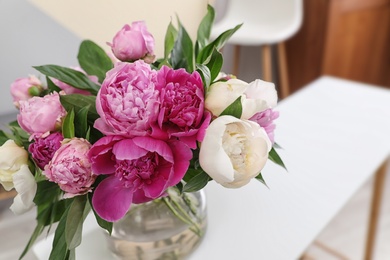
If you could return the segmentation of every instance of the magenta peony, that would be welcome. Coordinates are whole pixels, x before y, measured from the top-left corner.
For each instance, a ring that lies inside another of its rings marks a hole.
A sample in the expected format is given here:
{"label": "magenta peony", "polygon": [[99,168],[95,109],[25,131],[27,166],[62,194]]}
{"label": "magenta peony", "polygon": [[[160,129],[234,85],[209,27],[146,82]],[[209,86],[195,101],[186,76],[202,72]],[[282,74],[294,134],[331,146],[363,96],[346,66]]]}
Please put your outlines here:
{"label": "magenta peony", "polygon": [[61,127],[63,118],[67,114],[60,102],[59,95],[58,93],[53,93],[47,95],[43,97],[34,97],[28,100],[24,101],[20,101],[20,112],[17,117],[17,120],[22,129],[31,134],[30,139],[34,138],[38,138],[45,137],[49,135],[51,131],[55,131]]}
{"label": "magenta peony", "polygon": [[133,63],[117,63],[113,69],[107,72],[106,78],[103,82],[96,99],[96,109],[101,117],[94,122],[94,127],[106,135],[119,135],[128,137],[148,135],[151,131],[151,124],[157,121],[159,102],[158,93],[155,89],[155,82],[156,72],[151,69],[149,65],[142,61],[137,61]]}
{"label": "magenta peony", "polygon": [[256,122],[262,127],[264,128],[268,136],[272,143],[274,143],[274,136],[275,124],[272,122],[279,117],[279,113],[278,111],[274,111],[271,109],[267,109],[267,110],[257,113],[248,120],[250,120]]}
{"label": "magenta peony", "polygon": [[132,203],[143,203],[164,196],[166,188],[176,185],[183,177],[189,166],[189,162],[192,157],[192,153],[189,147],[179,141],[174,141],[166,142],[148,137],[135,137],[131,139],[125,139],[119,136],[106,136],[96,142],[92,147],[89,153],[89,157],[92,164],[92,171],[96,174],[109,174],[97,187],[94,193],[92,201],[93,206],[99,216],[108,221],[116,221],[122,218],[129,209]]}
{"label": "magenta peony", "polygon": [[159,138],[167,134],[169,139],[173,136],[178,138],[194,149],[196,148],[196,141],[202,141],[207,127],[209,125],[211,117],[210,113],[204,111],[204,89],[202,79],[197,71],[191,74],[182,69],[174,70],[164,65],[157,73],[157,79],[156,88],[160,93],[160,108],[158,120],[158,129],[154,129],[154,134],[159,136]]}
{"label": "magenta peony", "polygon": [[57,132],[57,133],[50,134],[50,135],[44,138],[37,138],[36,137],[35,142],[31,143],[28,149],[29,152],[31,153],[34,160],[38,167],[42,169],[43,170],[46,165],[50,162],[53,157],[54,153],[58,150],[61,145],[61,141],[63,140],[63,137],[61,133]]}
{"label": "magenta peony", "polygon": [[132,22],[131,26],[126,24],[115,36],[112,43],[108,43],[112,50],[114,54],[119,60],[124,61],[133,61],[143,59],[148,63],[152,63],[154,59],[154,39],[150,32],[147,29],[145,22],[142,21]]}
{"label": "magenta peony", "polygon": [[58,150],[55,152],[53,157],[49,164],[45,168],[44,175],[51,181],[57,183],[62,190],[65,191],[65,198],[68,198],[87,193],[91,190],[91,186],[94,182],[96,178],[91,169],[91,164],[87,156],[91,145],[87,140],[79,138],[73,138],[71,139],[66,139]]}
{"label": "magenta peony", "polygon": [[39,92],[43,89],[42,84],[40,80],[34,76],[30,76],[25,78],[20,78],[16,80],[11,84],[11,88],[10,89],[14,104],[17,107],[19,107],[19,101],[23,100],[27,100],[36,95],[39,95]]}

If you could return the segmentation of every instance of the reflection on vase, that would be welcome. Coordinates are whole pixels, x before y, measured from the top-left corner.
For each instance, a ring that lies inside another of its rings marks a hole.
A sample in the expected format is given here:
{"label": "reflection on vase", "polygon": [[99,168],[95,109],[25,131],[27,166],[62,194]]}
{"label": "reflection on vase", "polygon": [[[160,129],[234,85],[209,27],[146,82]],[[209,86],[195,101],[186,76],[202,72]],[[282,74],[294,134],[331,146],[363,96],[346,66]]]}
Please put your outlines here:
{"label": "reflection on vase", "polygon": [[191,193],[178,194],[175,190],[169,189],[169,196],[146,203],[137,205],[133,205],[124,218],[114,224],[111,237],[106,233],[109,250],[119,259],[164,260],[183,259],[196,249],[203,237],[207,226],[206,211],[206,202],[205,195],[203,190]]}

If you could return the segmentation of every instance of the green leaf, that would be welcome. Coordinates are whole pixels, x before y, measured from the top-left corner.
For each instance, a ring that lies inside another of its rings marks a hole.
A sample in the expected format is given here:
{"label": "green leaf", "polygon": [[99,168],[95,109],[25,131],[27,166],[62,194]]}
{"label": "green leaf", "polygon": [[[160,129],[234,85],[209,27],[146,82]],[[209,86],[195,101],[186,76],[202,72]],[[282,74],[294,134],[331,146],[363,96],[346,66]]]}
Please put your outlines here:
{"label": "green leaf", "polygon": [[78,196],[74,198],[73,202],[70,207],[67,215],[65,233],[65,237],[67,248],[71,250],[74,249],[81,244],[82,236],[82,229],[83,223],[90,209],[87,199],[87,195],[81,195],[83,196]]}
{"label": "green leaf", "polygon": [[177,188],[177,189],[179,193],[182,193],[183,191],[183,186],[184,188],[183,182],[180,182],[174,186]]}
{"label": "green leaf", "polygon": [[62,129],[62,133],[64,138],[71,138],[75,137],[75,133],[74,118],[75,116],[73,108],[67,113],[67,114],[63,122]]}
{"label": "green leaf", "polygon": [[10,138],[13,139],[18,146],[23,146],[27,151],[30,144],[29,138],[29,134],[27,134],[16,122],[16,124],[12,122],[9,126],[10,131],[11,129],[12,135],[6,135]]}
{"label": "green leaf", "polygon": [[88,125],[88,113],[90,106],[90,105],[87,106],[82,108],[76,113],[74,123],[75,121],[75,135],[78,137],[84,138],[88,140],[86,137],[87,137],[87,133],[89,128]]}
{"label": "green leaf", "polygon": [[47,88],[48,86],[49,93],[52,92],[60,92],[61,90],[58,86],[54,84],[54,83],[50,78],[46,76]]}
{"label": "green leaf", "polygon": [[197,64],[196,66],[198,71],[202,78],[202,80],[204,84],[205,89],[208,90],[206,89],[210,86],[211,80],[210,81],[211,76],[209,68],[205,65],[201,64]]}
{"label": "green leaf", "polygon": [[210,37],[211,31],[215,16],[215,12],[213,7],[210,5],[208,5],[206,14],[202,20],[198,28],[197,35],[197,41],[199,49],[200,51],[207,44]]}
{"label": "green leaf", "polygon": [[177,38],[175,42],[174,47],[171,52],[170,61],[170,63],[174,69],[184,68],[188,71],[186,72],[192,73],[194,70],[193,46],[192,41],[190,37],[185,29],[179,21],[179,28]]}
{"label": "green leaf", "polygon": [[93,82],[83,73],[70,68],[63,67],[56,65],[45,65],[43,66],[34,66],[34,68],[46,76],[55,78],[61,81],[78,89],[89,91],[91,93],[96,95],[100,87],[100,86]]}
{"label": "green leaf", "polygon": [[67,215],[68,217],[69,209],[71,207],[68,207],[64,214],[62,216],[56,229],[52,246],[52,250],[49,257],[49,260],[65,260],[67,259],[69,254],[69,250],[68,250],[65,237],[66,227]]}
{"label": "green leaf", "polygon": [[75,249],[71,249],[69,252],[68,259],[66,260],[76,260]]}
{"label": "green leaf", "polygon": [[11,127],[19,127],[20,129],[20,126],[17,120],[16,120],[9,122],[8,126],[9,125]]}
{"label": "green leaf", "polygon": [[69,111],[74,108],[75,113],[78,114],[80,110],[85,109],[83,108],[88,107],[88,117],[87,115],[88,123],[89,125],[93,125],[95,120],[100,117],[99,116],[98,112],[97,114],[95,102],[96,102],[96,97],[94,96],[88,96],[77,94],[72,94],[68,95],[61,95],[60,98],[61,103],[66,110]]}
{"label": "green leaf", "polygon": [[192,192],[197,191],[201,189],[207,185],[207,184],[211,179],[207,173],[203,171],[200,171],[198,174],[193,177],[185,184],[183,188],[183,192]]}
{"label": "green leaf", "polygon": [[[90,135],[91,137],[90,131],[91,133],[91,128],[89,127],[88,126],[87,131],[85,135],[85,139],[87,140],[91,140],[91,138]],[[98,137],[94,140],[96,140],[100,139],[100,137]]]}
{"label": "green leaf", "polygon": [[1,131],[0,129],[0,146],[4,144],[8,139],[9,141],[9,138],[2,129]]}
{"label": "green leaf", "polygon": [[54,201],[58,200],[58,198],[61,193],[61,191],[56,183],[45,180],[37,183],[37,189],[39,192],[35,195],[34,202],[37,205],[42,205],[54,202]]}
{"label": "green leaf", "polygon": [[274,148],[279,149],[283,149],[279,144],[275,142],[273,145]]}
{"label": "green leaf", "polygon": [[103,82],[106,75],[106,72],[113,68],[113,64],[112,61],[103,49],[92,41],[88,40],[84,40],[81,44],[79,48],[78,56],[77,57],[80,65],[83,70],[89,75],[96,75],[98,78],[100,83]]}
{"label": "green leaf", "polygon": [[86,107],[88,107],[88,119],[89,123],[93,123],[98,117],[99,119],[99,115],[96,110],[96,97],[94,96],[89,96],[78,94],[72,94],[68,95],[61,95],[60,98],[61,103],[67,111],[74,109],[75,113],[77,113],[82,109]]}
{"label": "green leaf", "polygon": [[37,222],[45,226],[49,226],[59,221],[64,213],[69,204],[69,200],[58,200],[60,201],[52,202],[49,204],[43,205],[39,205],[38,207]]}
{"label": "green leaf", "polygon": [[174,26],[173,27],[172,22],[170,22],[167,29],[165,36],[164,47],[164,60],[166,60],[171,52],[173,50],[178,33],[178,32]]}
{"label": "green leaf", "polygon": [[242,112],[241,96],[240,96],[221,113],[220,116],[225,115],[229,115],[233,116],[237,118],[241,118]]}
{"label": "green leaf", "polygon": [[206,47],[202,49],[197,57],[196,63],[204,63],[207,59],[212,53],[214,49],[220,50],[230,38],[242,25],[241,23],[240,25],[238,25],[232,29],[226,31],[217,37],[213,42],[209,43]]}
{"label": "green leaf", "polygon": [[[111,235],[113,226],[113,223],[111,222],[109,222],[101,218],[96,212],[92,206],[92,209],[96,220],[99,226],[104,229]],[[88,194],[88,198],[90,205],[94,205],[92,203],[92,199],[93,195],[94,194],[90,193]]]}
{"label": "green leaf", "polygon": [[261,173],[259,173],[255,178],[262,183],[268,188],[269,188],[264,179]]}
{"label": "green leaf", "polygon": [[268,158],[275,163],[280,166],[287,170],[287,169],[284,163],[274,148],[272,146],[271,152],[270,150]]}
{"label": "green leaf", "polygon": [[210,72],[210,79],[212,83],[217,77],[221,70],[223,63],[223,57],[221,53],[216,49],[214,49],[211,55],[205,62],[206,66],[209,68]]}
{"label": "green leaf", "polygon": [[39,223],[38,223],[33,232],[27,244],[19,258],[19,260],[21,260],[26,254],[29,250],[34,244],[36,240],[43,231],[45,226]]}
{"label": "green leaf", "polygon": [[95,216],[95,218],[99,226],[104,229],[111,235],[113,226],[113,223],[111,222],[109,222],[103,219],[98,215],[97,214],[94,210],[93,212]]}

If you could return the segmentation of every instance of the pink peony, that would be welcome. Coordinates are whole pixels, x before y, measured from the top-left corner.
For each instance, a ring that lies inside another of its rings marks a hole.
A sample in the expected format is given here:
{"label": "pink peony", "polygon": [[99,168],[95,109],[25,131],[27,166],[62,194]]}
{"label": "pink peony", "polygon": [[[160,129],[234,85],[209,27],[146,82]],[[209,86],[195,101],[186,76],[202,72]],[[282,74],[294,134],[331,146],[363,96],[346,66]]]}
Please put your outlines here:
{"label": "pink peony", "polygon": [[51,161],[45,168],[44,175],[51,181],[57,183],[62,190],[66,192],[64,198],[68,198],[87,193],[91,190],[91,186],[94,182],[96,178],[96,175],[92,174],[91,165],[87,155],[91,146],[91,145],[87,140],[79,138],[74,138],[72,139],[67,139],[55,153]]}
{"label": "pink peony", "polygon": [[[65,92],[65,94],[75,94],[90,95],[92,94],[88,91],[80,89],[78,89],[63,82],[57,79],[53,78],[51,79],[53,83]],[[98,83],[98,78],[99,77],[91,75],[93,76],[88,75],[88,78],[95,83],[99,84]],[[73,67],[72,69],[83,73],[86,74],[80,67]]]}
{"label": "pink peony", "polygon": [[96,174],[108,174],[108,177],[101,182],[97,187],[94,193],[92,201],[93,206],[99,216],[108,221],[116,221],[122,218],[129,209],[132,203],[142,203],[153,200],[165,195],[166,189],[179,183],[189,167],[189,162],[192,157],[192,153],[188,146],[178,140],[174,141],[166,142],[148,137],[135,137],[131,139],[125,139],[119,136],[106,136],[96,142],[92,147],[89,153],[89,157],[92,164],[92,171]]}
{"label": "pink peony", "polygon": [[31,143],[28,149],[39,168],[43,170],[46,165],[50,162],[53,157],[54,153],[60,148],[63,137],[61,133],[57,132],[57,133],[50,134],[50,135],[44,138],[36,138],[34,143]]}
{"label": "pink peony", "polygon": [[131,26],[126,24],[115,36],[112,43],[108,43],[112,50],[114,54],[119,60],[124,61],[133,61],[143,59],[148,63],[152,63],[154,59],[154,38],[147,29],[145,22],[142,21],[132,22]]}
{"label": "pink peony", "polygon": [[43,89],[42,84],[40,80],[34,76],[30,76],[25,78],[20,78],[14,81],[11,85],[10,89],[14,104],[17,107],[19,107],[19,101],[31,99],[30,98],[36,95],[32,95],[34,94],[38,95],[41,90]]}
{"label": "pink peony", "polygon": [[42,97],[34,97],[28,100],[24,101],[20,101],[20,112],[18,116],[17,115],[17,120],[22,129],[31,134],[31,138],[41,138],[45,137],[50,134],[51,131],[55,131],[61,127],[63,118],[67,114],[60,102],[59,95],[58,93],[53,93]]}
{"label": "pink peony", "polygon": [[156,72],[151,69],[149,65],[142,61],[137,61],[133,63],[117,63],[113,69],[107,72],[107,75],[97,96],[96,101],[96,109],[101,117],[94,122],[94,127],[106,135],[119,135],[129,137],[146,135],[151,132],[151,124],[157,121],[159,101],[158,96],[158,91],[155,90],[155,83]]}
{"label": "pink peony", "polygon": [[248,120],[250,120],[256,122],[262,127],[264,128],[268,136],[272,143],[274,143],[274,136],[275,124],[272,122],[279,117],[279,113],[278,111],[274,111],[271,109],[267,109],[267,110],[260,112],[257,113]]}
{"label": "pink peony", "polygon": [[190,74],[183,69],[174,70],[164,65],[157,73],[157,79],[156,88],[160,93],[160,98],[161,102],[158,120],[158,129],[154,129],[154,133],[161,136],[167,133],[169,138],[173,136],[177,137],[192,148],[196,148],[196,141],[202,141],[205,134],[205,131],[210,122],[211,117],[210,113],[204,111],[204,92],[202,80],[198,72]]}

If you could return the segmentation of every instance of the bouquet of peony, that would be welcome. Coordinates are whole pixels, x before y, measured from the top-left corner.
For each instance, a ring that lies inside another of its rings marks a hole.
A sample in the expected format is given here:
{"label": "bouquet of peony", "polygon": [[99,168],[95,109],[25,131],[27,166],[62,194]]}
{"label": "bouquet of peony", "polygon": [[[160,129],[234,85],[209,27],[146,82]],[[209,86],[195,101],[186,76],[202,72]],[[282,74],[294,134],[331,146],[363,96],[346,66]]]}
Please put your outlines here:
{"label": "bouquet of peony", "polygon": [[18,215],[35,206],[37,211],[37,225],[27,246],[22,254],[21,259],[45,228],[57,223],[50,259],[70,259],[80,242],[83,222],[89,212],[93,211],[98,224],[110,233],[114,222],[120,220],[133,204],[143,203],[167,196],[167,188],[175,187],[179,192],[192,192],[204,188],[211,179],[228,188],[239,188],[254,178],[265,183],[260,171],[269,159],[284,167],[283,163],[275,150],[273,120],[279,116],[273,109],[277,103],[277,93],[273,83],[258,80],[248,83],[220,72],[223,62],[223,57],[220,50],[240,25],[223,33],[215,40],[209,41],[211,28],[214,18],[214,9],[210,6],[198,29],[197,38],[194,44],[179,20],[177,27],[170,23],[166,31],[164,57],[155,60],[154,49],[154,38],[148,31],[144,22],[140,21],[124,26],[109,44],[115,57],[111,57],[101,48],[91,41],[87,40],[81,43],[78,55],[79,67],[70,68],[53,65],[33,67],[43,75],[46,85],[34,76],[18,79],[11,86],[13,101],[19,112],[16,122],[9,123],[10,133],[0,131],[1,153],[0,182],[6,190],[15,189],[18,193],[11,208]]}

